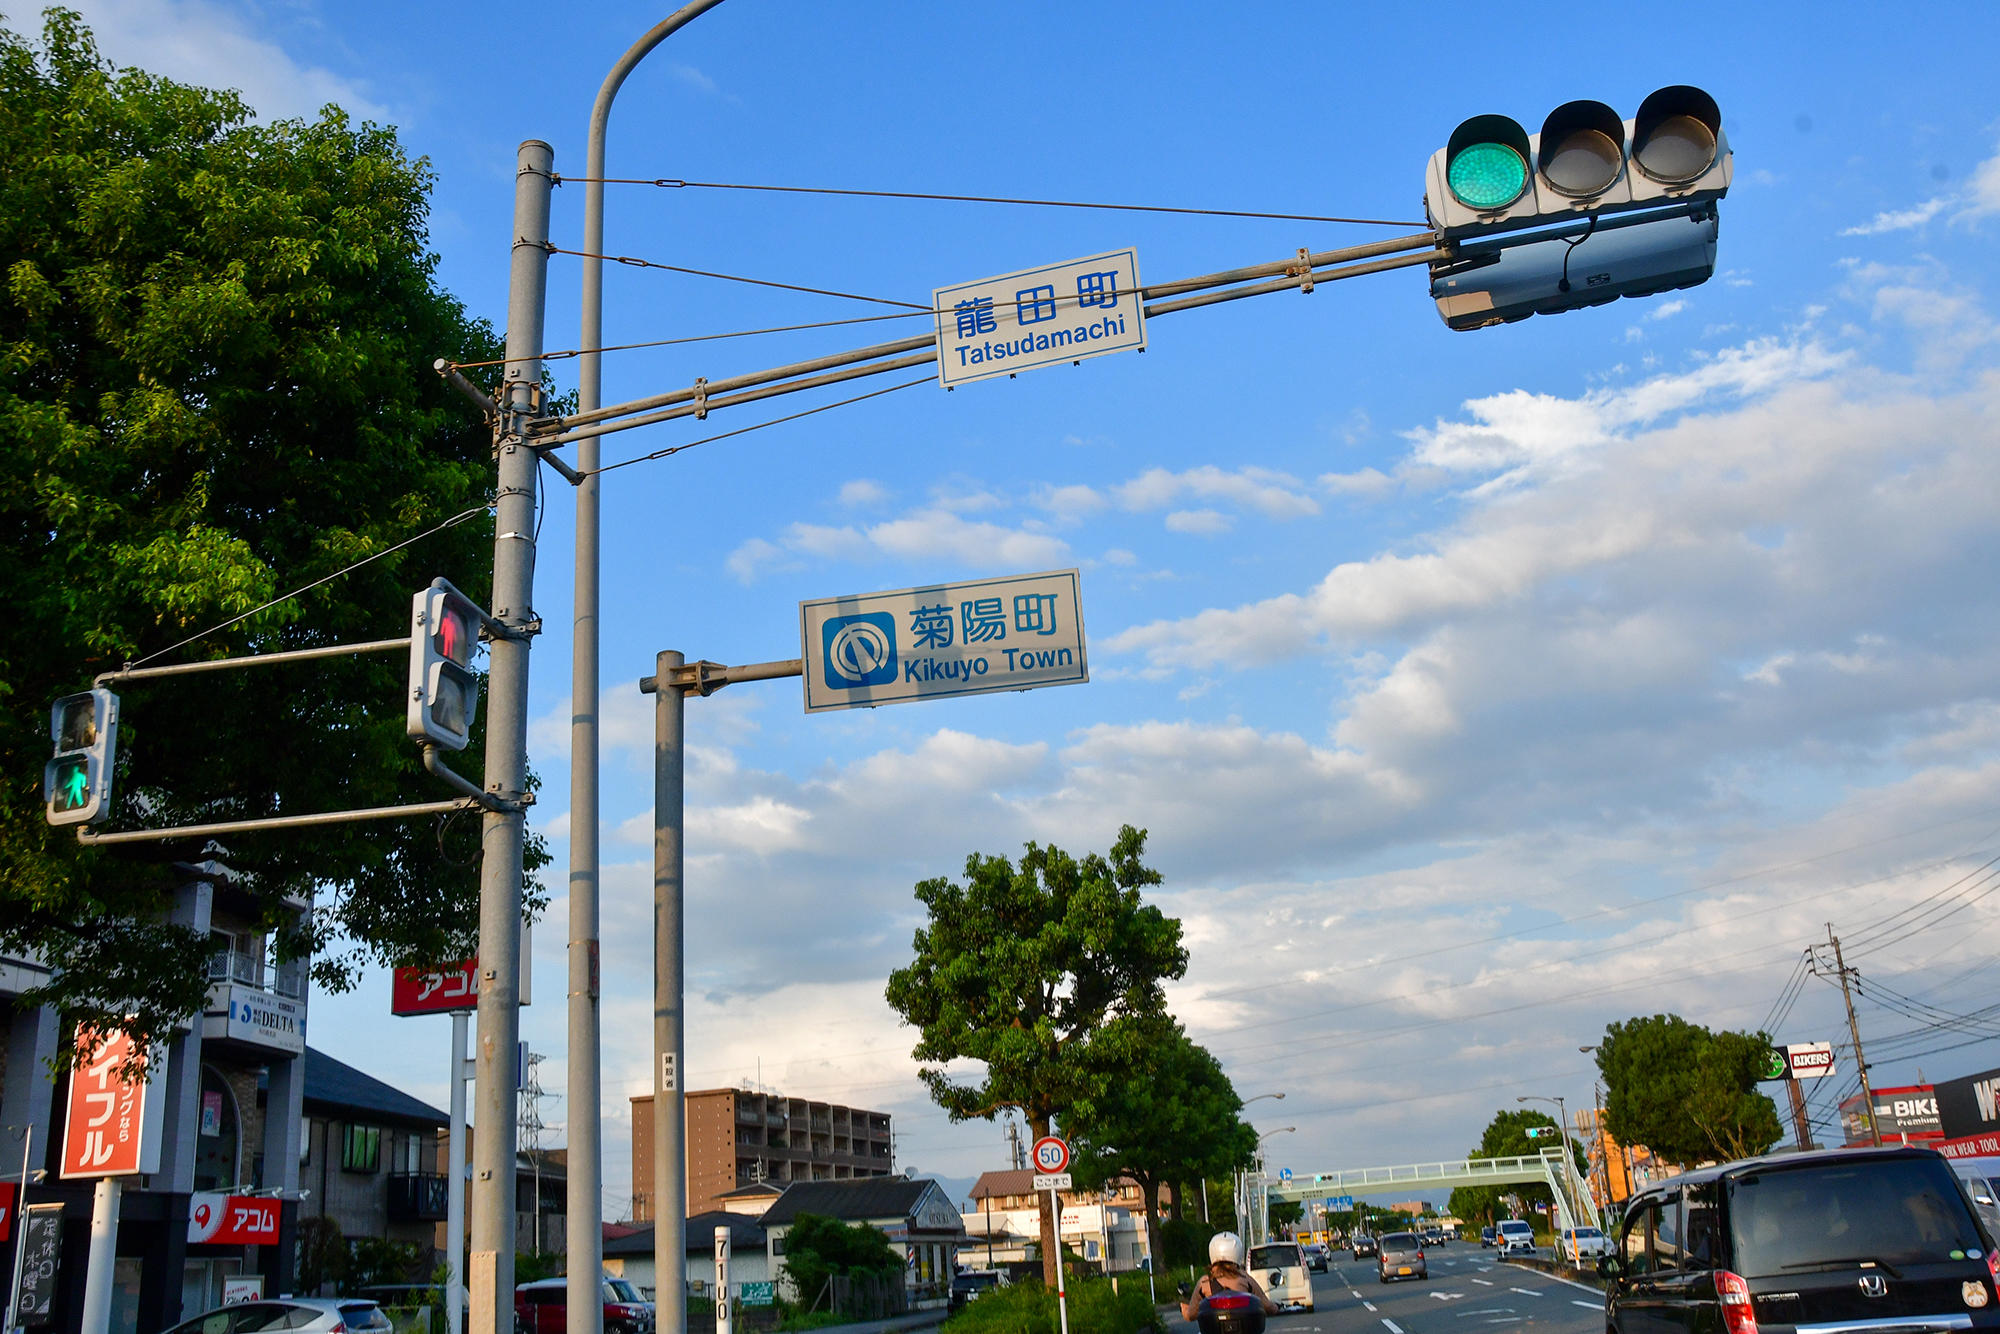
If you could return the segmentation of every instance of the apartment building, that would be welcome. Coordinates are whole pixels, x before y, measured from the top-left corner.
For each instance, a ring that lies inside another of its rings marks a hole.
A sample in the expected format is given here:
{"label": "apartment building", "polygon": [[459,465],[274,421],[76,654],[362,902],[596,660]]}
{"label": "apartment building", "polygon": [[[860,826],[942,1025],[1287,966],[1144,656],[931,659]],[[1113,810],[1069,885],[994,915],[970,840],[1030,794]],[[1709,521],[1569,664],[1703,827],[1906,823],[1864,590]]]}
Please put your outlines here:
{"label": "apartment building", "polygon": [[[723,1195],[760,1182],[783,1188],[793,1182],[887,1177],[893,1170],[890,1114],[819,1101],[743,1089],[711,1089],[686,1093],[687,1210],[690,1214],[727,1207]],[[633,1097],[633,1222],[653,1221],[652,1188],[654,1167],[652,1095]]]}

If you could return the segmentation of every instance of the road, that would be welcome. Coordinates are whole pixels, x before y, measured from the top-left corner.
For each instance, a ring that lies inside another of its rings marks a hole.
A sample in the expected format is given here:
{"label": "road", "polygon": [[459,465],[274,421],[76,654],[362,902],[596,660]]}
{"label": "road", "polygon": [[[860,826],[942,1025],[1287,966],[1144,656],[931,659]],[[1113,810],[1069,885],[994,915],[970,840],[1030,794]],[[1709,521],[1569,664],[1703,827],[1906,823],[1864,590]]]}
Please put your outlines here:
{"label": "road", "polygon": [[[1340,1251],[1328,1273],[1312,1275],[1316,1312],[1274,1316],[1267,1326],[1271,1334],[1529,1334],[1604,1334],[1602,1295],[1519,1265],[1498,1263],[1495,1253],[1476,1244],[1452,1243],[1429,1252],[1430,1279],[1378,1284],[1373,1259],[1353,1260]],[[1195,1325],[1175,1317],[1168,1326],[1172,1334],[1187,1334]]]}

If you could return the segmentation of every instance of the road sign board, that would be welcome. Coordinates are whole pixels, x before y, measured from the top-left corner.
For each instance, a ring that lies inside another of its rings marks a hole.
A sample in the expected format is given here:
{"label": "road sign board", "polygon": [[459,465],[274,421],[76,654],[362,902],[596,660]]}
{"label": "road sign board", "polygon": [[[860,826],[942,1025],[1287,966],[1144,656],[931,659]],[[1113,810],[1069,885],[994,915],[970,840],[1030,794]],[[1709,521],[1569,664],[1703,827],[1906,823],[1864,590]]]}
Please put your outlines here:
{"label": "road sign board", "polygon": [[1051,1174],[1064,1172],[1070,1161],[1070,1148],[1062,1138],[1051,1135],[1037,1139],[1032,1148],[1033,1163],[1040,1172]]}
{"label": "road sign board", "polygon": [[1324,1200],[1323,1208],[1330,1211],[1346,1210],[1353,1207],[1354,1201],[1352,1195],[1343,1195],[1335,1197],[1328,1197]]}
{"label": "road sign board", "polygon": [[1088,674],[1076,569],[987,579],[801,602],[800,608],[805,709],[810,712],[1087,682]]}
{"label": "road sign board", "polygon": [[937,330],[940,382],[947,387],[1146,345],[1135,250],[1126,249],[935,289],[932,301]]}
{"label": "road sign board", "polygon": [[1062,1172],[1061,1173],[1035,1174],[1032,1182],[1035,1191],[1051,1190],[1059,1191],[1072,1189],[1073,1179],[1072,1173]]}
{"label": "road sign board", "polygon": [[1290,1182],[1293,1178],[1293,1171],[1287,1167],[1280,1170],[1279,1175],[1279,1179],[1284,1182]]}

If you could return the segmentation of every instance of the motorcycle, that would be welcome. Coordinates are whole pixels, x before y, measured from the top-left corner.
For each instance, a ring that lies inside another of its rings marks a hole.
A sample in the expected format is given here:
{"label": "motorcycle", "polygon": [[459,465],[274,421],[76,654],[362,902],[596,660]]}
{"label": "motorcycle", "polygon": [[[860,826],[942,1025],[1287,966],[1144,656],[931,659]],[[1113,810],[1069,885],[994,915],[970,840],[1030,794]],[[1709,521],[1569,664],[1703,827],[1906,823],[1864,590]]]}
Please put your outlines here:
{"label": "motorcycle", "polygon": [[[1196,1312],[1196,1322],[1201,1334],[1265,1334],[1266,1314],[1261,1300],[1254,1294],[1224,1290],[1212,1293],[1201,1302]],[[1181,1284],[1179,1290],[1184,1301],[1193,1293],[1190,1285]]]}

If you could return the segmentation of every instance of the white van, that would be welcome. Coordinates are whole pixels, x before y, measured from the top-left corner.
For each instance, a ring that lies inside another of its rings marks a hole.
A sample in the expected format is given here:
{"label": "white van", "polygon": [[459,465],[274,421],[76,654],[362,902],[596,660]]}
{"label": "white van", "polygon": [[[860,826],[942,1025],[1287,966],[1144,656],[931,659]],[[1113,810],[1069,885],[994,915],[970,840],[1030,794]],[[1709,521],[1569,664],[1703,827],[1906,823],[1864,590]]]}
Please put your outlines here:
{"label": "white van", "polygon": [[1525,1220],[1509,1219],[1497,1223],[1496,1238],[1502,1258],[1511,1254],[1534,1255],[1536,1251],[1532,1227]]}
{"label": "white van", "polygon": [[1270,1242],[1250,1249],[1246,1271],[1260,1283],[1272,1300],[1285,1310],[1301,1310],[1310,1314],[1315,1308],[1307,1261],[1302,1248],[1298,1242]]}

